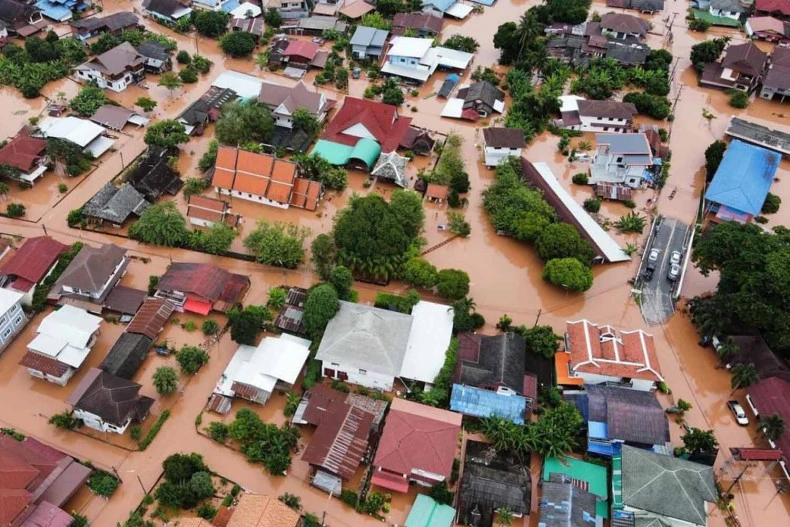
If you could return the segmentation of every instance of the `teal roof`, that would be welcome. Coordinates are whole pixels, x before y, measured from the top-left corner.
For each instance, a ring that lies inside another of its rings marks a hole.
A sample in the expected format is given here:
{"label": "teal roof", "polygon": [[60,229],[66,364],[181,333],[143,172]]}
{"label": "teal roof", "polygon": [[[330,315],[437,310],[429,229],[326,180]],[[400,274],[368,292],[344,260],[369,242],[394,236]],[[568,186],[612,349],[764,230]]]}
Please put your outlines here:
{"label": "teal roof", "polygon": [[361,138],[354,147],[352,152],[350,158],[359,160],[365,163],[369,170],[373,168],[377,161],[381,153],[381,147],[377,141],[367,138]]}
{"label": "teal roof", "polygon": [[550,474],[555,473],[563,474],[574,479],[587,482],[589,486],[589,492],[594,495],[599,499],[596,505],[596,514],[603,518],[608,518],[608,494],[607,471],[606,467],[590,463],[571,457],[565,457],[562,461],[555,457],[551,457],[545,461],[543,469],[543,477],[544,481],[548,481]]}
{"label": "teal roof", "polygon": [[310,155],[319,154],[331,164],[337,166],[343,166],[353,159],[363,162],[369,170],[375,165],[381,153],[381,147],[377,141],[367,138],[363,138],[358,140],[354,147],[322,139],[318,140]]}
{"label": "teal roof", "polygon": [[452,527],[455,515],[455,509],[447,505],[441,505],[427,495],[418,494],[407,519],[406,518],[405,527]]}

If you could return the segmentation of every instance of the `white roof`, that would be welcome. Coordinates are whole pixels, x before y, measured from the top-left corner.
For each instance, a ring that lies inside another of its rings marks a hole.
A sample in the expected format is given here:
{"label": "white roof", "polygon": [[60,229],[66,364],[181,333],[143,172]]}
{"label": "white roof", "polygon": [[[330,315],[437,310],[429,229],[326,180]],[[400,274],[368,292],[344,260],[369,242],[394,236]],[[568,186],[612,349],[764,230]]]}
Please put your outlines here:
{"label": "white roof", "polygon": [[560,101],[561,105],[560,112],[567,112],[578,111],[578,100],[586,100],[582,97],[571,95],[557,97]]}
{"label": "white roof", "polygon": [[139,127],[145,126],[151,121],[148,119],[141,115],[135,113],[129,117],[128,122],[138,126]]}
{"label": "white roof", "polygon": [[467,68],[474,57],[474,54],[439,46],[435,48],[431,48],[426,55],[426,58],[432,55],[434,55],[438,65],[449,68],[458,69],[462,70]]}
{"label": "white roof", "polygon": [[444,364],[446,353],[451,341],[453,322],[453,309],[445,305],[423,301],[419,301],[412,310],[413,321],[401,372],[401,377],[424,382],[432,384]]}
{"label": "white roof", "polygon": [[271,393],[279,379],[290,384],[294,384],[309,355],[310,341],[289,335],[283,334],[280,338],[266,337],[257,348],[241,345],[223,374],[216,391],[225,395],[234,395],[231,389],[233,382],[239,382]]}
{"label": "white roof", "polygon": [[493,107],[494,111],[498,112],[499,113],[503,113],[505,104],[504,100],[497,100],[496,102],[495,100]]}
{"label": "white roof", "polygon": [[423,82],[427,80],[433,72],[433,68],[429,69],[425,68],[416,68],[413,66],[406,66],[385,62],[381,68],[381,72],[392,75],[419,80],[419,81]]}
{"label": "white roof", "polygon": [[472,12],[473,8],[472,6],[456,2],[443,13],[458,19],[464,19]]}
{"label": "white roof", "polygon": [[37,336],[26,346],[32,351],[55,358],[60,362],[75,368],[79,367],[90,352],[88,345],[93,335],[99,328],[102,319],[89,313],[82,309],[69,305],[65,305],[43,319],[37,330]]}
{"label": "white roof", "polygon": [[456,98],[449,98],[441,113],[442,117],[456,118],[460,118],[462,114],[463,110],[464,99]]}
{"label": "white roof", "polygon": [[[230,11],[231,17],[238,19],[254,18],[260,16],[262,13],[260,6],[253,4],[249,2],[244,2],[236,8]],[[247,13],[251,12],[252,16],[248,18]]]}
{"label": "white roof", "polygon": [[233,90],[240,98],[247,99],[257,98],[263,85],[264,81],[257,77],[231,70],[224,72],[216,78],[212,85],[222,89],[228,88]]}
{"label": "white roof", "polygon": [[84,148],[105,132],[104,128],[97,124],[85,119],[70,116],[65,118],[49,117],[40,122],[38,126],[41,135],[48,138],[57,138],[67,140]]}
{"label": "white roof", "polygon": [[590,236],[601,251],[607,261],[612,262],[630,261],[630,258],[617,243],[573,198],[558,181],[547,164],[543,162],[537,162],[532,164],[541,177],[577,220],[586,233]]}
{"label": "white roof", "polygon": [[421,58],[426,54],[433,44],[433,40],[429,38],[421,38],[397,36],[392,39],[390,48],[387,55]]}
{"label": "white roof", "polygon": [[24,294],[19,292],[7,289],[0,289],[0,316],[5,314],[17,303],[23,298]]}
{"label": "white roof", "polygon": [[94,158],[98,158],[104,153],[110,149],[114,144],[116,140],[103,136],[99,136],[85,147],[84,151],[91,154]]}

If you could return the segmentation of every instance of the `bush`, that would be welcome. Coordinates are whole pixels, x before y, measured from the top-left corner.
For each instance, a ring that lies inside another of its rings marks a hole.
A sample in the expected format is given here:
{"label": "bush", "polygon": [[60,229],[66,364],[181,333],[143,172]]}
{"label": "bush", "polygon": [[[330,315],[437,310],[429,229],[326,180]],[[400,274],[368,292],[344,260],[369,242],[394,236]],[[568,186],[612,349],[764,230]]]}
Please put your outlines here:
{"label": "bush", "polygon": [[428,495],[438,503],[444,505],[452,505],[455,494],[449,490],[446,482],[443,481],[431,487]]}
{"label": "bush", "polygon": [[190,64],[192,60],[190,55],[189,54],[186,50],[180,50],[177,55],[176,59],[179,64]]}
{"label": "bush", "polygon": [[73,430],[77,428],[82,424],[81,420],[72,416],[70,410],[64,410],[61,412],[53,415],[48,419],[48,423],[53,425],[57,428],[65,430]]}
{"label": "bush", "polygon": [[257,228],[245,237],[243,241],[244,246],[248,253],[256,257],[257,261],[264,264],[293,269],[304,261],[305,253],[303,245],[305,240],[309,234],[309,229],[292,224],[270,223],[259,220]]}
{"label": "bush", "polygon": [[70,527],[88,527],[89,523],[87,517],[72,511],[71,515],[73,519],[72,523],[71,523]]}
{"label": "bush", "polygon": [[342,501],[351,507],[355,509],[358,501],[358,498],[356,493],[350,490],[346,489],[342,489],[340,496],[341,501]]}
{"label": "bush", "polygon": [[11,218],[16,218],[24,216],[26,211],[26,208],[23,204],[12,203],[7,205],[6,215]]}
{"label": "bush", "polygon": [[640,114],[646,115],[656,119],[662,120],[667,118],[671,112],[671,106],[667,98],[662,96],[651,95],[647,93],[631,92],[624,96],[623,102],[632,103],[636,106],[637,110]]}
{"label": "bush", "polygon": [[164,410],[160,415],[156,422],[151,428],[143,439],[139,444],[139,450],[142,451],[146,450],[147,448],[155,438],[158,433],[166,420],[170,417],[170,410]]}
{"label": "bush", "polygon": [[228,426],[221,422],[212,422],[207,429],[208,433],[212,440],[218,443],[223,444],[226,440],[228,436]]}
{"label": "bush", "polygon": [[735,108],[742,109],[746,108],[749,104],[749,94],[741,90],[732,89],[727,92],[729,96],[729,105]]}
{"label": "bush", "polygon": [[173,367],[163,366],[157,368],[153,376],[153,383],[155,388],[160,395],[166,395],[174,392],[178,387],[179,376]]}
{"label": "bush", "polygon": [[91,491],[96,495],[108,498],[113,494],[118,487],[120,482],[117,477],[105,471],[96,469],[93,472],[88,479],[87,484]]}
{"label": "bush", "polygon": [[196,69],[190,65],[188,65],[179,71],[179,78],[186,84],[196,83],[198,80],[198,73]]}
{"label": "bush", "polygon": [[209,521],[213,520],[216,515],[218,511],[214,506],[207,502],[205,502],[198,507],[196,512],[198,517],[205,519]]}
{"label": "bush", "polygon": [[278,497],[279,502],[280,501],[293,510],[298,512],[302,509],[300,496],[286,492]]}
{"label": "bush", "polygon": [[383,293],[377,293],[374,304],[376,307],[406,314],[410,314],[412,309],[420,300],[419,294],[414,291],[409,291],[406,295],[402,296],[398,295]]}
{"label": "bush", "polygon": [[205,471],[193,473],[189,483],[190,488],[198,499],[205,499],[213,496],[215,492],[210,473]]}
{"label": "bush", "polygon": [[130,430],[130,435],[132,440],[135,441],[139,441],[142,435],[142,428],[139,426],[133,426]]}
{"label": "bush", "polygon": [[184,346],[176,355],[176,359],[180,365],[182,373],[189,375],[195,374],[209,359],[209,355],[203,350],[197,347],[191,346]]}
{"label": "bush", "polygon": [[462,270],[452,269],[444,269],[438,272],[437,279],[437,292],[442,297],[451,300],[458,300],[465,297],[468,293],[470,288],[470,282],[468,274]]}
{"label": "bush", "polygon": [[437,284],[438,280],[438,272],[435,266],[423,258],[415,257],[409,260],[404,264],[402,274],[403,280],[407,283],[416,287],[431,288]]}
{"label": "bush", "polygon": [[83,214],[83,209],[81,206],[80,208],[72,210],[68,213],[67,218],[67,224],[70,228],[83,227],[87,226],[87,221]]}
{"label": "bush", "polygon": [[632,209],[636,207],[636,203],[632,200],[628,199],[629,200],[625,200],[622,202],[625,207],[630,208]]}
{"label": "bush", "polygon": [[66,184],[62,183],[58,185],[58,190],[62,195],[62,193],[66,193],[68,191],[68,187]]}
{"label": "bush", "polygon": [[190,332],[194,332],[197,327],[194,321],[190,320],[189,320],[182,324],[182,327],[185,331]]}
{"label": "bush", "polygon": [[77,95],[69,102],[69,107],[82,117],[90,117],[102,106],[111,102],[103,90],[94,84],[87,84],[82,87]]}
{"label": "bush", "polygon": [[601,200],[598,198],[588,198],[583,202],[584,209],[591,213],[595,213],[599,212],[601,205]]}
{"label": "bush", "polygon": [[219,323],[212,319],[208,319],[202,322],[202,333],[207,336],[216,335],[219,330]]}
{"label": "bush", "polygon": [[591,265],[594,255],[594,251],[588,242],[581,237],[575,227],[570,224],[564,223],[553,223],[544,229],[537,239],[535,246],[540,257],[545,261],[547,261],[558,258],[575,258],[581,263],[587,266]]}
{"label": "bush", "polygon": [[192,65],[199,73],[203,74],[207,74],[210,70],[211,66],[214,65],[212,61],[206,58],[199,55],[194,55],[192,58]]}
{"label": "bush", "polygon": [[587,185],[589,180],[589,176],[585,173],[580,173],[582,172],[576,174],[572,177],[572,181],[574,184],[583,185]]}
{"label": "bush", "polygon": [[779,196],[769,192],[767,195],[763,205],[762,204],[761,212],[764,214],[773,214],[779,211],[782,199]]}
{"label": "bush", "polygon": [[557,258],[547,262],[542,272],[543,279],[551,283],[572,291],[580,292],[588,290],[592,286],[593,280],[593,275],[590,269],[575,258]]}
{"label": "bush", "polygon": [[220,41],[220,47],[224,53],[233,57],[238,57],[249,56],[255,48],[256,44],[254,36],[248,33],[239,31],[240,32],[231,32],[222,37]]}
{"label": "bush", "polygon": [[272,287],[269,291],[269,297],[267,302],[267,306],[275,311],[279,311],[285,304],[287,300],[287,293],[285,289],[280,287]]}

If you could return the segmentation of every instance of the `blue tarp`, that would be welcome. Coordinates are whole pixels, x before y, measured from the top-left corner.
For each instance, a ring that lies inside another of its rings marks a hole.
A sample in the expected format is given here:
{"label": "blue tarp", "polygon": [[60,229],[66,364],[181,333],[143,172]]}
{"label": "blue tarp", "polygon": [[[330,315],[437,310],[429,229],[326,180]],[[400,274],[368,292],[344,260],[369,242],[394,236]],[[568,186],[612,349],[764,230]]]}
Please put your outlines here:
{"label": "blue tarp", "polygon": [[705,200],[725,206],[731,209],[755,216],[759,215],[763,204],[770,188],[781,158],[780,154],[764,148],[748,144],[736,139],[730,143],[709,187],[705,195]]}
{"label": "blue tarp", "polygon": [[465,415],[483,418],[498,416],[505,418],[517,424],[524,424],[527,405],[527,400],[524,396],[499,394],[495,392],[462,385],[454,384],[451,396],[450,409]]}

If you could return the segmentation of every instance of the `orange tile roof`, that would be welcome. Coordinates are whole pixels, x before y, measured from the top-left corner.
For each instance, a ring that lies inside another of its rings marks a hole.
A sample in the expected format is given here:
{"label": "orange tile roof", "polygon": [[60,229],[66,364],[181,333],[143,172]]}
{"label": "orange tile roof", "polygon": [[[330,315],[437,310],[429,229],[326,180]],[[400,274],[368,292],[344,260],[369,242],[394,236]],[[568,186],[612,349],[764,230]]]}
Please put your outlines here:
{"label": "orange tile roof", "polygon": [[268,177],[252,175],[247,173],[239,172],[236,176],[233,186],[233,190],[246,193],[262,196],[266,195],[268,186],[270,181]]}
{"label": "orange tile roof", "polygon": [[222,188],[229,189],[233,187],[234,180],[236,169],[238,149],[222,146],[218,148],[217,159],[215,163],[215,170],[212,182],[212,186]]}
{"label": "orange tile roof", "polygon": [[557,378],[557,384],[561,386],[580,386],[584,384],[583,378],[577,377],[571,377],[570,372],[569,365],[571,357],[569,353],[561,352],[557,352],[554,357],[555,359],[555,367]]}
{"label": "orange tile roof", "polygon": [[[225,147],[220,147],[215,167],[214,186],[228,190],[265,197],[270,200],[288,205],[292,198],[292,189],[297,176],[297,165],[290,161],[278,159],[273,156]],[[321,191],[313,191],[316,203],[312,210],[317,206],[317,198]]]}
{"label": "orange tile roof", "polygon": [[429,183],[425,194],[427,198],[431,198],[444,200],[447,199],[448,191],[448,187],[444,185]]}
{"label": "orange tile roof", "polygon": [[272,156],[250,152],[245,150],[239,150],[238,161],[236,167],[237,171],[241,171],[264,176],[270,176],[274,160]]}
{"label": "orange tile roof", "polygon": [[243,494],[240,499],[230,520],[226,527],[296,527],[300,520],[300,515],[274,497],[263,495]]}
{"label": "orange tile roof", "polygon": [[289,185],[275,181],[272,181],[265,195],[266,195],[267,199],[283,204],[289,204],[293,187]]}
{"label": "orange tile roof", "polygon": [[297,165],[292,162],[280,159],[275,159],[274,166],[271,175],[273,180],[285,183],[292,184],[296,177],[297,169]]}
{"label": "orange tile roof", "polygon": [[227,202],[217,199],[201,196],[193,195],[189,197],[188,205],[201,208],[202,209],[207,209],[218,212],[224,212],[227,208]]}

